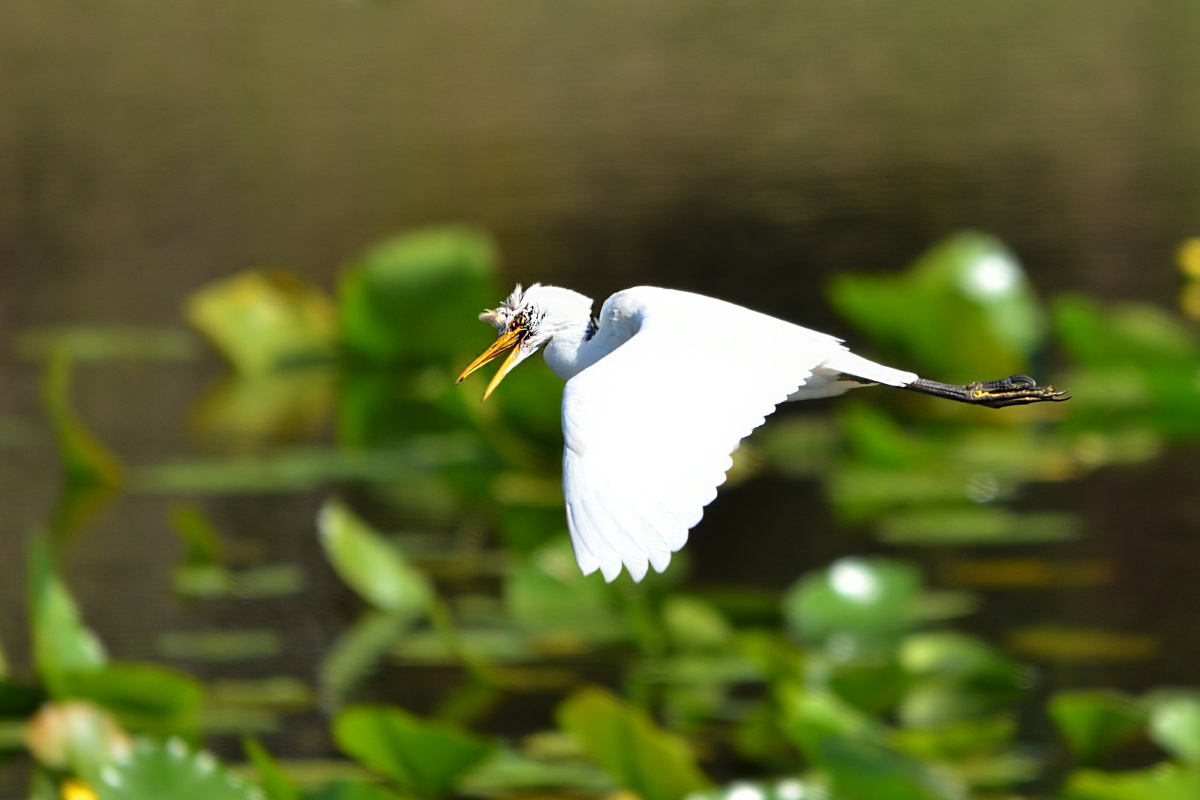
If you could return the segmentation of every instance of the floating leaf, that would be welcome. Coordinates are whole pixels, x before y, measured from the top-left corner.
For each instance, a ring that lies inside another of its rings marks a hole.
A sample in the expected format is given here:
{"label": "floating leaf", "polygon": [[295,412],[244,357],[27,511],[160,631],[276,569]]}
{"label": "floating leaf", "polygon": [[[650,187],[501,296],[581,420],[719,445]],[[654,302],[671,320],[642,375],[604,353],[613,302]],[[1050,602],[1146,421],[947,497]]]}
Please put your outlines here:
{"label": "floating leaf", "polygon": [[87,701],[68,701],[46,704],[32,717],[25,732],[25,740],[30,751],[41,765],[59,771],[69,771],[80,776],[96,776],[104,764],[129,756],[132,740],[121,728],[112,714]]}
{"label": "floating leaf", "polygon": [[145,361],[182,362],[194,360],[201,354],[201,347],[195,336],[175,328],[159,328],[123,326],[86,327],[82,325],[40,328],[23,331],[14,338],[14,350],[19,357],[29,359],[47,359],[57,351],[63,352],[74,361],[102,362],[113,361]]}
{"label": "floating leaf", "polygon": [[417,615],[428,609],[434,595],[429,579],[409,563],[399,549],[384,539],[340,502],[332,499],[324,505],[318,515],[318,527],[322,544],[331,564],[345,582],[368,602],[382,610],[397,614]]}
{"label": "floating leaf", "polygon": [[812,761],[820,759],[822,742],[829,737],[833,737],[880,743],[885,740],[886,728],[877,720],[828,691],[790,685],[777,688],[776,694],[782,711],[782,729],[791,741]]}
{"label": "floating leaf", "polygon": [[338,285],[338,313],[343,342],[353,354],[368,361],[389,363],[448,359],[481,349],[487,338],[486,326],[473,322],[482,309],[500,300],[494,282],[497,256],[492,241],[483,233],[462,227],[442,227],[417,231],[380,243],[344,269]]}
{"label": "floating leaf", "polygon": [[520,753],[509,750],[500,750],[464,777],[458,788],[463,795],[479,797],[556,796],[600,796],[613,790],[613,783],[606,773],[595,765],[559,754]]}
{"label": "floating leaf", "polygon": [[689,795],[689,800],[828,800],[829,794],[828,782],[817,778],[809,778],[803,779],[789,778],[770,783],[738,781],[713,789]]}
{"label": "floating leaf", "polygon": [[788,590],[783,600],[785,617],[793,630],[806,639],[822,641],[834,636],[854,634],[872,638],[888,638],[899,634],[916,621],[923,582],[918,569],[906,563],[884,559],[845,558],[836,562],[824,571],[804,577]]}
{"label": "floating leaf", "polygon": [[131,730],[162,734],[178,733],[189,734],[195,731],[204,691],[198,681],[181,672],[157,665],[136,663],[114,663],[91,669],[63,673],[56,676],[54,683],[55,697],[89,700],[115,713],[123,727]]}
{"label": "floating leaf", "polygon": [[1092,764],[1139,733],[1145,721],[1145,713],[1131,698],[1113,691],[1074,691],[1057,693],[1049,702],[1048,711],[1075,756],[1084,764]]}
{"label": "floating leaf", "polygon": [[637,793],[645,800],[679,800],[690,793],[707,789],[712,784],[700,770],[686,741],[657,727],[644,712],[623,702],[605,690],[588,687],[573,694],[559,706],[557,717],[560,726],[576,738],[587,754],[607,771],[617,783]]}
{"label": "floating leaf", "polygon": [[100,668],[106,661],[104,647],[96,636],[82,621],[77,606],[65,586],[56,574],[52,551],[45,537],[40,535],[29,546],[29,603],[35,664],[41,677],[53,691],[58,676],[67,672]]}
{"label": "floating leaf", "polygon": [[107,504],[123,483],[123,471],[117,458],[85,428],[71,407],[69,387],[70,363],[65,354],[59,352],[48,363],[43,384],[43,404],[55,434],[63,472],[63,487],[51,529],[60,537],[81,528],[102,508]]}
{"label": "floating leaf", "polygon": [[338,779],[316,790],[304,793],[304,800],[406,800],[406,796],[397,793],[378,785],[358,780]]}
{"label": "floating leaf", "polygon": [[304,587],[304,575],[298,566],[287,564],[268,565],[260,567],[235,571],[214,565],[184,565],[175,568],[171,575],[172,589],[183,596],[203,598],[234,597],[243,599],[277,597],[299,593]]}
{"label": "floating leaf", "polygon": [[465,433],[461,435],[432,436],[408,441],[404,447],[390,450],[348,451],[317,448],[289,450],[273,453],[269,456],[186,460],[171,462],[141,470],[137,476],[137,488],[142,491],[173,493],[259,494],[269,492],[292,492],[315,488],[334,481],[409,481],[435,470],[478,463],[484,453],[475,437]]}
{"label": "floating leaf", "polygon": [[206,513],[197,506],[188,504],[178,504],[172,508],[170,516],[171,527],[181,538],[185,546],[184,562],[191,565],[213,565],[222,563],[225,556],[223,543],[220,534]]}
{"label": "floating leaf", "polygon": [[493,745],[475,736],[441,724],[425,721],[401,709],[363,706],[345,710],[338,714],[334,722],[334,733],[338,746],[349,755],[366,766],[386,776],[401,788],[427,798],[437,798],[448,794],[462,776],[492,752]]}
{"label": "floating leaf", "polygon": [[727,619],[713,606],[697,598],[678,596],[671,596],[664,601],[662,612],[664,625],[669,639],[676,648],[683,650],[726,650],[733,635],[733,630]]}
{"label": "floating leaf", "polygon": [[259,782],[266,800],[300,800],[300,793],[275,760],[256,739],[248,739],[243,742],[243,746],[246,753],[258,774]]}
{"label": "floating leaf", "polygon": [[896,545],[997,545],[1034,544],[1065,541],[1079,536],[1080,522],[1074,515],[1063,513],[1017,513],[1007,509],[964,506],[960,508],[904,511],[891,512],[880,524],[879,537],[885,543]]}
{"label": "floating leaf", "polygon": [[212,283],[196,291],[187,299],[186,314],[188,321],[201,332],[240,374],[261,375],[291,364],[327,359],[333,355],[336,329],[333,305],[328,296],[296,275],[282,271],[250,271]]}
{"label": "floating leaf", "polygon": [[950,237],[921,256],[905,273],[892,276],[841,275],[830,287],[830,299],[840,312],[878,339],[889,344],[946,381],[963,382],[1026,372],[1030,357],[1041,342],[1045,328],[1042,309],[1017,259],[996,238],[966,231]]}
{"label": "floating leaf", "polygon": [[1185,321],[1149,305],[1128,304],[1105,307],[1087,298],[1071,296],[1060,298],[1054,308],[1059,337],[1078,368],[1069,378],[1077,404],[1071,415],[1076,425],[1086,425],[1106,432],[1123,423],[1167,434],[1195,436],[1200,430],[1200,386],[1195,377],[1200,359],[1200,338]]}
{"label": "floating leaf", "polygon": [[230,773],[209,753],[190,749],[181,739],[173,738],[166,742],[138,739],[129,758],[111,762],[100,770],[99,778],[93,785],[100,800],[216,800],[254,800],[261,797],[260,791]]}
{"label": "floating leaf", "polygon": [[999,712],[1011,706],[1032,681],[1029,670],[997,652],[993,647],[977,639],[952,632],[937,632],[911,636],[903,644],[899,653],[901,665],[910,676],[910,685],[898,709],[899,716],[908,726],[934,726],[974,719]]}
{"label": "floating leaf", "polygon": [[1155,704],[1150,712],[1149,731],[1152,739],[1179,760],[1193,767],[1200,767],[1200,697],[1183,695],[1167,696]]}
{"label": "floating leaf", "polygon": [[236,452],[248,452],[270,444],[301,442],[318,436],[327,428],[334,408],[339,376],[332,364],[321,363],[263,374],[231,374],[209,388],[191,410],[189,421],[196,435],[210,446]]}
{"label": "floating leaf", "polygon": [[1071,774],[1061,795],[1061,800],[1194,800],[1200,796],[1200,770],[1173,764],[1162,764],[1145,770],[1117,773],[1083,770]]}
{"label": "floating leaf", "polygon": [[564,539],[541,548],[530,558],[509,571],[504,580],[504,597],[506,610],[510,619],[531,630],[555,633],[589,642],[608,641],[622,636],[621,619],[615,611],[612,594],[606,585],[581,574],[577,568],[568,542]]}
{"label": "floating leaf", "polygon": [[1009,634],[1009,647],[1029,656],[1061,663],[1120,663],[1145,661],[1154,657],[1160,649],[1159,641],[1152,635],[1085,628],[1073,628],[1046,625],[1023,628]]}
{"label": "floating leaf", "polygon": [[326,652],[319,669],[319,681],[324,705],[337,707],[371,671],[394,643],[412,623],[412,617],[369,610],[341,635],[331,649]]}

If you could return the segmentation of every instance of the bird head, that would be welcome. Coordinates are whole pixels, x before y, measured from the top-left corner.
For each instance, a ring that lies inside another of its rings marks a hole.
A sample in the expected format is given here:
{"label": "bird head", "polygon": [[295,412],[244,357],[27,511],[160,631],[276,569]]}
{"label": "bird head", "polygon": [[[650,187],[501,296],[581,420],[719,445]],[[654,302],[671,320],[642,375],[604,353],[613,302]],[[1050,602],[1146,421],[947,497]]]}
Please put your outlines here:
{"label": "bird head", "polygon": [[524,291],[519,283],[512,293],[496,309],[486,310],[478,318],[496,327],[499,337],[459,375],[457,384],[484,365],[508,351],[508,355],[485,390],[484,397],[485,401],[507,374],[516,366],[565,330],[581,325],[585,327],[590,319],[592,302],[589,298],[567,289],[535,284]]}

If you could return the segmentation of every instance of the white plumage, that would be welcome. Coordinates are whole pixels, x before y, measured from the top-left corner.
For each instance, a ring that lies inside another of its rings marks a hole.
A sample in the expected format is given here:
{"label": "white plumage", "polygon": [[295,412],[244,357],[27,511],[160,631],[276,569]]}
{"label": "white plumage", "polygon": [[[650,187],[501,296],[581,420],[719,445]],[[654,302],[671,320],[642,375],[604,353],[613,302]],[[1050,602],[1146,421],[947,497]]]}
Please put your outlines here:
{"label": "white plumage", "polygon": [[[564,438],[563,486],[568,524],[579,568],[586,574],[599,569],[609,582],[624,568],[639,581],[650,566],[661,573],[702,516],[732,464],[731,453],[781,402],[838,395],[852,387],[877,383],[910,388],[955,399],[997,405],[1058,398],[1060,394],[1019,377],[964,388],[934,383],[851,354],[837,338],[712,298],[668,289],[641,286],[614,294],[604,304],[598,320],[591,319],[592,300],[569,290],[536,284],[523,291],[519,286],[501,306],[480,316],[499,330],[499,339],[461,374],[459,381],[511,347],[509,355],[487,389],[485,399],[511,369],[544,345],[546,362],[566,383],[561,407]],[[983,388],[974,400],[958,395]]]}

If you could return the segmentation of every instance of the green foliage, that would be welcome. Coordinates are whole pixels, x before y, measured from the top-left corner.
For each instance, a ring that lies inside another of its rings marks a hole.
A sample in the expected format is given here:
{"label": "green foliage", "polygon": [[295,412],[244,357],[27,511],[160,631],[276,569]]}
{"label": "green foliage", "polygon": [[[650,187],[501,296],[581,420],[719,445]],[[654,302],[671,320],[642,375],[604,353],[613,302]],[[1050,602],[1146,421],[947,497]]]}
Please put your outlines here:
{"label": "green foliage", "polygon": [[397,547],[387,541],[338,501],[331,500],[324,505],[318,517],[321,542],[332,565],[342,579],[369,603],[382,610],[394,614],[417,615],[427,610],[433,596],[433,590],[427,578],[412,566]]}
{"label": "green foliage", "polygon": [[851,635],[867,641],[892,639],[914,624],[920,613],[919,602],[923,589],[920,573],[908,563],[883,559],[845,558],[822,572],[809,575],[790,587],[783,600],[785,618],[793,631],[807,641],[822,642],[837,636]]}
{"label": "green foliage", "polygon": [[191,750],[181,739],[173,738],[168,741],[138,740],[128,758],[115,760],[103,767],[93,786],[100,800],[213,800],[253,800],[261,795],[257,789],[229,772],[207,752]]}
{"label": "green foliage", "polygon": [[1200,339],[1192,328],[1179,319],[1151,306],[1128,304],[1105,307],[1090,299],[1068,295],[1054,303],[1055,325],[1065,350],[1076,364],[1069,379],[1077,401],[1072,415],[1077,423],[1101,430],[1134,425],[1172,436],[1194,436],[1200,432],[1200,388],[1195,380],[1196,364],[1200,362]]}
{"label": "green foliage", "polygon": [[243,743],[246,753],[258,774],[259,782],[266,800],[300,800],[300,793],[275,760],[256,739],[247,739]]}
{"label": "green foliage", "polygon": [[771,783],[741,781],[691,795],[694,800],[826,800],[829,796],[827,783],[816,778],[803,780],[791,778]]}
{"label": "green foliage", "polygon": [[906,272],[892,276],[841,275],[830,286],[830,298],[839,311],[860,327],[943,381],[962,382],[1026,372],[1030,357],[1042,341],[1045,326],[1042,309],[1018,261],[999,241],[983,234],[964,232],[945,240],[921,256]]}
{"label": "green foliage", "polygon": [[1076,691],[1057,693],[1049,702],[1048,711],[1076,758],[1083,764],[1094,764],[1110,752],[1131,739],[1141,731],[1145,721],[1145,711],[1134,701],[1125,695],[1111,691]]}
{"label": "green foliage", "polygon": [[1172,694],[1158,700],[1151,708],[1149,722],[1149,732],[1152,739],[1179,760],[1194,768],[1200,768],[1200,696],[1193,695]]}
{"label": "green foliage", "polygon": [[239,373],[245,375],[262,375],[293,364],[329,359],[333,354],[336,332],[333,306],[326,294],[293,274],[282,271],[254,271],[240,274],[208,285],[194,292],[187,300],[186,315],[189,322],[200,331]]}
{"label": "green foliage", "polygon": [[[410,233],[371,249],[342,272],[336,309],[321,291],[288,277],[249,273],[205,288],[190,299],[189,314],[241,373],[203,398],[190,419],[201,457],[138,469],[134,489],[188,496],[299,492],[337,483],[406,530],[400,546],[332,499],[317,519],[320,541],[335,573],[370,606],[323,655],[316,692],[295,678],[202,685],[179,672],[144,664],[110,663],[56,570],[67,539],[122,481],[117,460],[84,429],[70,408],[65,357],[50,362],[43,395],[63,459],[65,499],[49,534],[33,538],[29,554],[30,639],[39,686],[22,685],[23,664],[0,661],[0,750],[29,749],[39,764],[31,796],[143,797],[380,800],[417,797],[599,796],[619,785],[647,800],[806,800],[948,800],[1019,796],[1028,780],[1052,786],[1067,768],[1030,734],[1032,672],[993,644],[939,626],[979,602],[964,593],[930,590],[916,563],[933,563],[952,586],[954,559],[846,558],[802,575],[786,590],[680,586],[686,564],[634,586],[580,575],[565,532],[558,473],[561,383],[540,362],[521,367],[488,404],[478,403],[479,386],[453,387],[454,372],[492,336],[473,316],[499,299],[491,240],[465,228]],[[1054,304],[1056,329],[1073,363],[1065,425],[1026,424],[1038,411],[903,421],[860,398],[818,416],[775,419],[738,453],[739,467],[821,480],[837,518],[862,524],[876,544],[927,548],[1050,545],[1086,532],[1074,515],[1007,506],[1031,482],[1061,480],[1103,465],[1150,458],[1165,435],[1200,433],[1195,330],[1165,312],[1065,298]],[[976,379],[1020,372],[1042,343],[1041,308],[1011,255],[990,238],[966,233],[939,245],[902,276],[839,279],[834,302],[867,330],[939,379]],[[1071,772],[1060,800],[1173,800],[1200,796],[1200,700],[1176,690],[1135,701],[1112,692],[1057,692],[1046,708],[1080,766],[1091,767],[1145,733],[1169,761],[1135,773]],[[171,583],[187,600],[249,600],[298,593],[305,579],[292,564],[247,566],[245,539],[223,539],[197,506],[177,506],[171,520],[185,550]],[[336,744],[355,761],[277,763],[255,739],[244,745],[259,786],[242,785],[207,753],[138,736],[293,732],[284,714],[313,708],[333,718]],[[1061,628],[1031,622],[1010,634],[1008,649],[1067,664],[1146,659],[1167,646],[1144,634]],[[208,662],[293,653],[275,631],[233,628],[161,634],[156,640],[161,657]],[[428,670],[436,723],[397,708],[352,706],[373,670],[389,660],[406,675]],[[65,348],[89,358],[184,358],[179,338],[158,351],[147,341],[74,335],[41,341],[39,355]],[[502,748],[446,721],[502,724],[514,705],[534,719],[562,693],[557,732],[538,732]],[[698,764],[700,756],[735,774],[787,776],[778,781],[713,787]],[[597,678],[623,687],[623,697],[578,686]],[[333,362],[340,347],[353,361]]]}
{"label": "green foliage", "polygon": [[684,740],[658,727],[644,712],[625,703],[606,691],[598,688],[587,688],[574,693],[558,707],[558,720],[561,727],[575,737],[589,757],[606,769],[617,783],[637,793],[645,800],[680,800],[691,793],[704,790],[712,784],[696,765],[695,757]]}
{"label": "green foliage", "polygon": [[1200,796],[1200,769],[1170,764],[1162,764],[1145,770],[1117,773],[1083,770],[1071,775],[1061,795],[1061,800],[1193,800]]}
{"label": "green foliage", "polygon": [[331,782],[317,789],[304,793],[304,800],[403,800],[408,796],[400,794],[378,785],[357,780],[340,779]]}
{"label": "green foliage", "polygon": [[152,664],[134,663],[111,663],[96,668],[66,672],[57,675],[51,686],[56,699],[81,699],[93,702],[113,712],[125,729],[160,734],[189,734],[194,732],[198,723],[198,714],[203,698],[203,688],[196,680],[173,669]]}
{"label": "green foliage", "polygon": [[437,798],[447,795],[463,775],[493,751],[493,745],[473,735],[439,724],[425,721],[400,709],[375,707],[357,707],[341,711],[334,722],[334,733],[338,746],[351,757],[388,778],[405,791],[427,798]]}
{"label": "green foliage", "polygon": [[343,344],[354,356],[375,363],[424,362],[459,358],[486,343],[487,334],[484,326],[465,324],[499,299],[494,280],[497,257],[491,238],[480,232],[458,226],[418,230],[378,244],[343,269],[338,288],[338,317]]}
{"label": "green foliage", "polygon": [[409,617],[371,610],[357,619],[338,639],[333,646],[324,656],[319,669],[319,682],[322,696],[328,704],[337,707],[342,701],[379,661],[389,648],[413,622]]}
{"label": "green foliage", "polygon": [[77,605],[55,571],[54,556],[46,537],[37,537],[29,546],[29,595],[30,627],[33,638],[34,661],[40,676],[47,685],[54,687],[61,676],[69,672],[78,672],[103,666],[107,660],[103,645],[95,634],[82,621]]}
{"label": "green foliage", "polygon": [[898,709],[899,716],[908,726],[942,725],[976,719],[1011,708],[1033,679],[1026,668],[1000,654],[991,646],[974,638],[950,632],[916,634],[905,641],[899,653],[900,663],[910,678],[910,683]]}
{"label": "green foliage", "polygon": [[123,470],[116,456],[85,428],[71,407],[69,386],[70,362],[64,351],[56,351],[47,366],[42,389],[43,405],[55,435],[63,476],[62,488],[51,529],[58,539],[85,526],[111,499],[123,483]]}

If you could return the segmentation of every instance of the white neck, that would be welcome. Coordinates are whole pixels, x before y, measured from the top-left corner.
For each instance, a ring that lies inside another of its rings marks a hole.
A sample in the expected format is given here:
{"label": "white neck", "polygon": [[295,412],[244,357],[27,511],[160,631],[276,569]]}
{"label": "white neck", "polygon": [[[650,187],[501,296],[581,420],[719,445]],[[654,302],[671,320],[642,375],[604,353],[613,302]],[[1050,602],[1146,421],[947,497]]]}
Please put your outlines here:
{"label": "white neck", "polygon": [[584,369],[594,363],[604,354],[596,347],[598,336],[586,339],[591,320],[585,320],[581,323],[557,332],[544,349],[544,357],[551,370],[564,381],[569,380]]}

